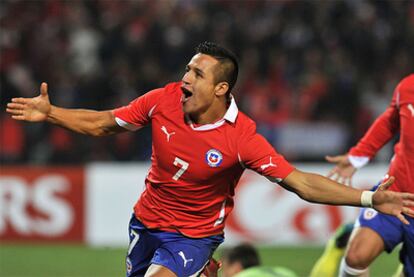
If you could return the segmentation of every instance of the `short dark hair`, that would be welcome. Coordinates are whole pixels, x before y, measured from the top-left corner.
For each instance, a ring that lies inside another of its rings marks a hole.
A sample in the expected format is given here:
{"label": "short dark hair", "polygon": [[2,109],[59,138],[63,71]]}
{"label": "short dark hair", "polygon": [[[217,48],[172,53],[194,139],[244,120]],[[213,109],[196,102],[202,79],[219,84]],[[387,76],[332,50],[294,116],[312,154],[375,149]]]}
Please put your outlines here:
{"label": "short dark hair", "polygon": [[246,269],[251,267],[260,265],[260,259],[258,253],[255,248],[251,245],[246,243],[243,243],[232,248],[223,250],[222,259],[224,259],[230,264],[234,264],[232,263],[238,262],[242,265],[243,269]]}
{"label": "short dark hair", "polygon": [[215,43],[206,41],[199,44],[196,48],[196,54],[200,53],[208,55],[213,57],[218,60],[221,66],[220,74],[215,74],[216,82],[224,82],[222,81],[228,82],[229,86],[228,95],[236,83],[237,80],[239,67],[238,66],[238,60],[235,54],[229,50]]}

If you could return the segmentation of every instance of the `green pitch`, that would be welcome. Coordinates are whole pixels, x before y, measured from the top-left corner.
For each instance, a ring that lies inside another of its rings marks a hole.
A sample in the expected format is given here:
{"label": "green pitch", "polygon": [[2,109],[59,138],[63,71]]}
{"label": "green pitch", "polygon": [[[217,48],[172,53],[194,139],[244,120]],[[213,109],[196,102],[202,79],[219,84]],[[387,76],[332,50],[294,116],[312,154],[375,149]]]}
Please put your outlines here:
{"label": "green pitch", "polygon": [[[36,276],[49,277],[64,276],[72,277],[113,276],[125,276],[124,256],[126,249],[112,248],[91,248],[83,246],[65,245],[54,246],[36,245],[16,245],[2,244],[0,247],[0,276],[11,277],[15,277],[19,276],[23,277]],[[312,247],[280,247],[276,248],[260,248],[260,252],[263,264],[285,266],[292,269],[300,276],[307,276],[313,264],[322,252],[322,248]],[[371,276],[376,277],[390,277],[398,264],[398,251],[394,251],[392,255],[382,255],[375,263],[371,270]]]}

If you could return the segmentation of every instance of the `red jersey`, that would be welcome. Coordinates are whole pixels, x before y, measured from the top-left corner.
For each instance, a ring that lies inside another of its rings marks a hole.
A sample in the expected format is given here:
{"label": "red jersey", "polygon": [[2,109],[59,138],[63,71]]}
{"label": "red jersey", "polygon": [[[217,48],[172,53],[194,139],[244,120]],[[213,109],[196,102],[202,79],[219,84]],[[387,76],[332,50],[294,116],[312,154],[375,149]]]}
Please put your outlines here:
{"label": "red jersey", "polygon": [[379,117],[376,120],[356,146],[352,148],[349,153],[349,159],[354,166],[359,167],[363,165],[377,153],[377,151],[399,132],[401,138],[394,148],[395,154],[391,162],[388,174],[397,178],[389,190],[404,192],[409,192],[414,193],[414,74],[411,74],[400,82],[396,88],[390,105],[384,113]]}
{"label": "red jersey", "polygon": [[134,210],[136,216],[146,227],[169,231],[177,231],[189,237],[205,237],[223,233],[225,219],[233,207],[234,190],[244,170],[248,168],[272,179],[281,181],[294,169],[262,136],[256,133],[255,122],[239,111],[233,98],[223,119],[211,124],[196,126],[183,114],[181,99],[182,94],[181,83],[172,83],[162,88],[153,90],[134,100],[127,106],[114,110],[114,114],[118,124],[130,130],[135,130],[149,123],[152,123],[152,164],[145,181],[146,188],[135,205]]}

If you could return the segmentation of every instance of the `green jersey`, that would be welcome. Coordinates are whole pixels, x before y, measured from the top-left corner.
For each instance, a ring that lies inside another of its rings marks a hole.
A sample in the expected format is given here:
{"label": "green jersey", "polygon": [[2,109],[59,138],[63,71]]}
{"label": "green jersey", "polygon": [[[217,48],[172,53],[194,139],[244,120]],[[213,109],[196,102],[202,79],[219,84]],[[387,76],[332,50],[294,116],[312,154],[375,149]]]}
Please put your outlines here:
{"label": "green jersey", "polygon": [[255,266],[257,267],[252,267],[245,270],[235,275],[234,277],[297,277],[297,276],[294,272],[289,269],[282,267],[275,267],[259,266]]}

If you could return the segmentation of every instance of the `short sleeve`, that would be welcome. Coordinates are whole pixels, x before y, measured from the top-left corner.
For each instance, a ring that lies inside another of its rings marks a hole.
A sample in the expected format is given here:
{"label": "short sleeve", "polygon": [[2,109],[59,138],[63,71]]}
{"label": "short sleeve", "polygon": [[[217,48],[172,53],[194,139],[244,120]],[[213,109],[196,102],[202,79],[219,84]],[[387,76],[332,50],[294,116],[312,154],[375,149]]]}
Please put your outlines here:
{"label": "short sleeve", "polygon": [[249,130],[241,137],[239,145],[239,154],[242,164],[247,168],[254,170],[260,174],[278,182],[282,181],[286,177],[294,170],[294,167],[281,155],[275,151],[275,150],[264,137],[256,133],[255,126],[249,126]]}
{"label": "short sleeve", "polygon": [[159,88],[151,91],[137,98],[129,103],[129,105],[118,108],[113,111],[117,124],[129,130],[133,131],[141,128],[150,122],[151,118],[154,113],[162,95],[165,89]]}

